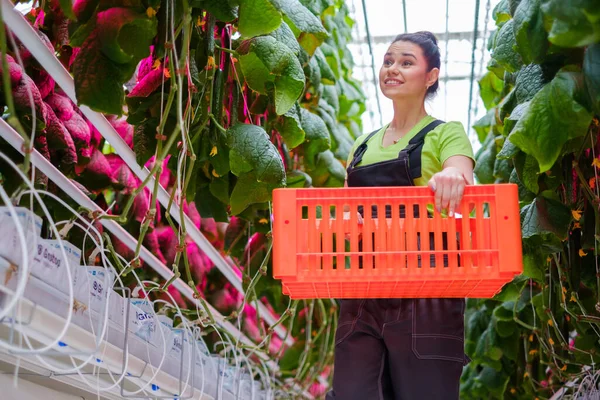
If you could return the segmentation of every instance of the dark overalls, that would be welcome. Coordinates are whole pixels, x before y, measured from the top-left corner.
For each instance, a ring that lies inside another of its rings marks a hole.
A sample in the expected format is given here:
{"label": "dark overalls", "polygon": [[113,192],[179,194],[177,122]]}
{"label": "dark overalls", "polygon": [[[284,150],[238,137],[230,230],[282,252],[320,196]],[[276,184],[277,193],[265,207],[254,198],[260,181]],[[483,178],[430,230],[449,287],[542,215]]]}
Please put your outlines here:
{"label": "dark overalls", "polygon": [[[464,299],[343,299],[341,304],[338,328],[336,334],[333,388],[327,395],[327,400],[434,400],[439,399],[450,400],[459,398],[459,382],[463,367],[469,361],[464,352]],[[399,154],[398,158],[365,166],[358,166],[367,148],[367,143],[376,132],[372,133],[356,150],[352,161],[348,167],[348,187],[380,186],[414,186],[413,179],[421,176],[421,152],[426,134],[443,122],[436,120],[419,132]]]}

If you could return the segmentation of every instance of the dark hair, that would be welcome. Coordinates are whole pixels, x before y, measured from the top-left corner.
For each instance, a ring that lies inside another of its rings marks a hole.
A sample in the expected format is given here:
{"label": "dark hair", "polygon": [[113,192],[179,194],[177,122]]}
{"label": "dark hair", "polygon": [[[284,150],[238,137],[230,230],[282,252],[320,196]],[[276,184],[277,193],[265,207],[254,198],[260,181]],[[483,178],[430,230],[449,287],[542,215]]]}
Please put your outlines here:
{"label": "dark hair", "polygon": [[[392,43],[400,41],[405,41],[413,43],[419,46],[422,50],[428,64],[429,72],[434,68],[440,68],[441,64],[440,50],[437,43],[437,39],[434,34],[428,31],[421,31],[414,33],[407,33],[396,36]],[[427,89],[427,95],[429,96],[434,95],[437,91],[439,87],[439,80]]]}

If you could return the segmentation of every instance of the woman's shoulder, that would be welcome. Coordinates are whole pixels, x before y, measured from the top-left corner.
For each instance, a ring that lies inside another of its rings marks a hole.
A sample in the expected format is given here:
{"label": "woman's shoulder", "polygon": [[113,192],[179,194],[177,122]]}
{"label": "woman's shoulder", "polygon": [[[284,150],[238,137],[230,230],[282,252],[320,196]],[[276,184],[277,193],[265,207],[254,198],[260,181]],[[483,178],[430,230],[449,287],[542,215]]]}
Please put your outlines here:
{"label": "woman's shoulder", "polygon": [[434,140],[437,142],[442,142],[447,140],[462,139],[468,138],[468,135],[464,126],[462,122],[458,121],[448,121],[443,123],[438,126],[432,131],[432,135],[428,135],[430,138],[430,140]]}
{"label": "woman's shoulder", "polygon": [[435,131],[443,132],[462,133],[466,134],[466,131],[464,126],[462,122],[458,121],[446,121],[448,122],[444,122],[437,127],[436,127]]}

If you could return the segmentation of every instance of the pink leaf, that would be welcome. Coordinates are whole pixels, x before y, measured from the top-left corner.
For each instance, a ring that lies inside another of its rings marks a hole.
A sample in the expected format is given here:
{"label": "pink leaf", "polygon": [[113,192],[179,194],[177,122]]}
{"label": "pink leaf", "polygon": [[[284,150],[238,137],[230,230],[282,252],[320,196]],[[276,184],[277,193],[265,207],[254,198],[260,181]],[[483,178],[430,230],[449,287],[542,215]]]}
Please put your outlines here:
{"label": "pink leaf", "polygon": [[191,219],[195,226],[199,229],[201,228],[201,221],[202,221],[199,213],[196,207],[194,202],[189,203],[189,205],[186,201],[184,204],[184,213]]}
{"label": "pink leaf", "polygon": [[42,121],[46,121],[46,110],[39,90],[31,78],[25,74],[23,74],[21,79],[17,85],[13,89],[13,96],[15,107],[22,110],[26,110],[30,113],[31,108],[30,97],[30,93],[33,98],[33,102],[35,106],[36,118]]}
{"label": "pink leaf", "polygon": [[119,118],[113,115],[107,116],[107,118],[111,125],[112,125],[115,130],[121,137],[132,150],[133,148],[133,143],[134,127],[127,122],[125,116]]}
{"label": "pink leaf", "polygon": [[111,168],[112,174],[111,173],[112,178],[121,184],[124,188],[123,192],[126,194],[130,194],[140,183],[140,182],[123,160],[119,155],[115,154],[106,155],[107,160]]}
{"label": "pink leaf", "polygon": [[45,103],[43,103],[46,116],[46,135],[52,161],[62,170],[71,170],[72,166],[77,163],[77,154],[75,145],[69,133],[60,120],[56,116],[50,107]]}
{"label": "pink leaf", "polygon": [[138,68],[137,79],[139,81],[145,77],[150,71],[152,71],[154,64],[154,46],[150,46],[150,56],[141,60]]}
{"label": "pink leaf", "polygon": [[176,248],[178,244],[178,238],[176,234],[170,226],[162,226],[155,229],[156,231],[161,250],[166,260],[169,265],[173,263],[175,259],[176,253]]}
{"label": "pink leaf", "polygon": [[98,151],[100,150],[93,148],[89,163],[84,167],[78,167],[75,171],[79,173],[79,181],[85,184],[88,189],[92,191],[98,191],[106,189],[107,187],[118,183],[112,176],[112,169],[105,155]]}
{"label": "pink leaf", "polygon": [[91,136],[91,132],[87,122],[84,119],[77,111],[77,109],[73,102],[65,95],[61,93],[55,93],[47,97],[46,102],[50,105],[69,132],[77,148],[79,157],[79,163],[83,164],[90,160],[92,152],[90,148]]}
{"label": "pink leaf", "polygon": [[54,93],[53,95],[45,99],[46,103],[51,106],[54,112],[58,118],[62,121],[66,121],[72,118],[72,117],[75,112],[72,104],[69,98],[64,95],[58,93]]}
{"label": "pink leaf", "polygon": [[156,231],[154,229],[147,231],[143,243],[146,248],[160,260],[163,264],[167,263],[160,249],[158,238]]}
{"label": "pink leaf", "polygon": [[[17,85],[20,81],[23,75],[23,71],[19,64],[8,54],[6,56],[9,69],[9,72],[11,80],[11,85],[13,86]],[[0,63],[0,78],[2,75],[2,63]]]}
{"label": "pink leaf", "polygon": [[163,74],[163,68],[158,68],[151,71],[140,80],[128,95],[128,97],[147,97],[160,87],[163,81],[163,76],[165,81],[170,79]]}

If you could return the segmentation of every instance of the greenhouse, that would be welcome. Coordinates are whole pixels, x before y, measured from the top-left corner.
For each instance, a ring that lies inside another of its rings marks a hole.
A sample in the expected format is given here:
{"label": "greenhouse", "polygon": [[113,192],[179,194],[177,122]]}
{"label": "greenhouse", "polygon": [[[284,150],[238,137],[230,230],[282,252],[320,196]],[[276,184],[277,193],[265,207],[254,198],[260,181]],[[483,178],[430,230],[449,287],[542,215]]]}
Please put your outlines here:
{"label": "greenhouse", "polygon": [[265,400],[278,399],[377,400],[600,399],[600,178],[600,0],[141,0],[0,0],[0,375],[1,399],[142,399]]}

